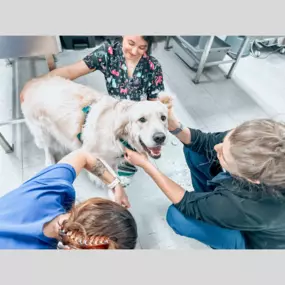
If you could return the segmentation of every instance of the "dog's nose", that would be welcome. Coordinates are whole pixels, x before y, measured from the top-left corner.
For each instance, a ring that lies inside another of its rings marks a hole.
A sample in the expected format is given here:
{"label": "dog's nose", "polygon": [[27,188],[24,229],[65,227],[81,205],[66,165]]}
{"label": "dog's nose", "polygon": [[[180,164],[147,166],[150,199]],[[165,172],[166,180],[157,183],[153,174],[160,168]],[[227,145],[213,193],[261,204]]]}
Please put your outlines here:
{"label": "dog's nose", "polygon": [[153,139],[157,144],[161,144],[165,141],[166,137],[166,136],[165,134],[161,132],[158,132],[153,135]]}

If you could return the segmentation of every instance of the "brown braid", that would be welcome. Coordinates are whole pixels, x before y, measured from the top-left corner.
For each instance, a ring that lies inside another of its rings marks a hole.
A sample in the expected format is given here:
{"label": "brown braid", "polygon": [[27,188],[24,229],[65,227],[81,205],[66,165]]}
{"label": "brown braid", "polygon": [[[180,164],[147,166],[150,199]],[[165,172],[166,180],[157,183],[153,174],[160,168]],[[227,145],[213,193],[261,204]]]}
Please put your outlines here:
{"label": "brown braid", "polygon": [[62,244],[65,246],[76,249],[134,249],[136,244],[137,236],[137,228],[135,220],[129,211],[120,205],[110,200],[99,198],[91,198],[86,201],[73,206],[73,207],[69,213],[69,217],[59,225],[59,236]]}
{"label": "brown braid", "polygon": [[78,249],[108,249],[110,245],[111,244],[112,244],[111,240],[108,237],[104,236],[93,236],[85,237],[80,233],[73,232],[71,231],[65,232],[65,231],[62,226],[62,228],[59,234],[60,234],[61,240],[64,245],[68,245],[70,247]]}

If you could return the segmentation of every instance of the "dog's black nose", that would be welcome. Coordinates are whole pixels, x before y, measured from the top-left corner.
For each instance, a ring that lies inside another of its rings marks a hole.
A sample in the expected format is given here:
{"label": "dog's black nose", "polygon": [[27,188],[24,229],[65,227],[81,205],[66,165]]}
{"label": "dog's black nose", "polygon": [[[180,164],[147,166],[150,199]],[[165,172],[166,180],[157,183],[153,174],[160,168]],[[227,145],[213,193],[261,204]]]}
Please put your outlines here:
{"label": "dog's black nose", "polygon": [[164,133],[160,132],[158,132],[153,135],[153,139],[157,144],[161,144],[165,141],[166,137]]}

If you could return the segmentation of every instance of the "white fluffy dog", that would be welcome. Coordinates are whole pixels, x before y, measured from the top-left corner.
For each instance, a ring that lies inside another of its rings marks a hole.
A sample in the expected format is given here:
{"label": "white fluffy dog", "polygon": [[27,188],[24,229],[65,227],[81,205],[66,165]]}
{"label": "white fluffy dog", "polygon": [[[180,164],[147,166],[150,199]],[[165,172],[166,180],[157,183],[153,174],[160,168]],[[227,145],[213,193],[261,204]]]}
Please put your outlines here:
{"label": "white fluffy dog", "polygon": [[[153,158],[159,158],[161,154],[161,148],[165,141],[167,134],[167,107],[159,101],[155,102],[145,101],[137,102],[126,100],[117,100],[107,95],[97,92],[90,88],[60,77],[45,77],[34,79],[27,83],[21,94],[22,104],[22,109],[27,125],[34,137],[36,145],[45,151],[46,165],[55,164],[58,155],[62,156],[82,146],[107,163],[116,172],[118,164],[124,153],[124,142],[140,153],[146,153]],[[86,115],[83,108],[89,106],[89,111]]]}

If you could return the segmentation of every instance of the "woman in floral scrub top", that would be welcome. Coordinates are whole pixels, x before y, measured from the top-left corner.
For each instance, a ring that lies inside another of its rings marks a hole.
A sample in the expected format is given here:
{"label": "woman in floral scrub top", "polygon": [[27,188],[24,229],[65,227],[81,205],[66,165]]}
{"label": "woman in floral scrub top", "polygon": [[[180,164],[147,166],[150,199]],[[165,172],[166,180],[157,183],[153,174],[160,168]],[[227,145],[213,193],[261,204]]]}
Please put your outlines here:
{"label": "woman in floral scrub top", "polygon": [[[154,57],[150,55],[152,47],[156,42],[156,38],[152,36],[124,36],[122,42],[116,42],[113,44],[105,42],[98,47],[91,53],[82,60],[74,64],[53,70],[48,74],[57,75],[72,80],[97,70],[101,71],[105,77],[106,85],[109,95],[118,99],[126,99],[135,101],[150,100],[157,100],[158,94],[162,91],[164,91],[164,87],[162,69],[160,64]],[[122,180],[122,184],[126,187],[129,183],[130,179],[138,169],[134,166],[124,161],[119,167],[118,173]]]}
{"label": "woman in floral scrub top", "polygon": [[106,41],[94,51],[83,59],[83,60],[90,70],[99,70],[105,75],[106,85],[109,95],[119,99],[127,99],[137,101],[156,99],[159,92],[164,90],[162,70],[158,61],[153,57],[144,51],[137,62],[132,74],[129,75],[128,71],[130,71],[131,67],[127,65],[125,56],[123,50],[122,44],[118,42],[112,45]]}

